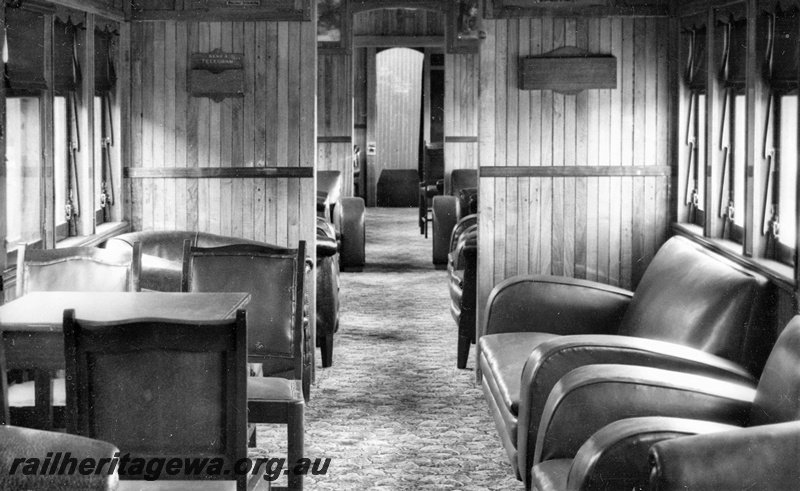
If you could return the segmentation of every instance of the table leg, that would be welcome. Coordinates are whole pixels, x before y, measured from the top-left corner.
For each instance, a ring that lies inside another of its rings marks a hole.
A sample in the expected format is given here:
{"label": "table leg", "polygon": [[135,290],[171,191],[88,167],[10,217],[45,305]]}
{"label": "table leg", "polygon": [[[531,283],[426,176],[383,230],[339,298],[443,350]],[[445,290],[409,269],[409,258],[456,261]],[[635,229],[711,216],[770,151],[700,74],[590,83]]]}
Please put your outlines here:
{"label": "table leg", "polygon": [[37,428],[45,430],[52,430],[53,424],[52,389],[52,382],[53,374],[50,370],[35,369],[35,423]]}

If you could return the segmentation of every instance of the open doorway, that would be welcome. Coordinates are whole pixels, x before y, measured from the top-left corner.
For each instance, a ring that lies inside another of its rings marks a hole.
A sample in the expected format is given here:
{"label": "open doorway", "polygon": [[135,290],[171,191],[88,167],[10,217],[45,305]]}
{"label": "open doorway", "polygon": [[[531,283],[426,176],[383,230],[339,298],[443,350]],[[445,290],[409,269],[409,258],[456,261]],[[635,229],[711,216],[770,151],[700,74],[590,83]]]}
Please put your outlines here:
{"label": "open doorway", "polygon": [[[413,207],[417,203],[418,171],[422,99],[422,75],[424,55],[418,51],[406,48],[393,48],[377,52],[374,61],[374,73],[368,73],[368,84],[374,83],[374,100],[367,102],[375,107],[367,113],[367,152],[368,156],[367,179],[367,201],[368,205]],[[368,62],[368,71],[372,64]]]}

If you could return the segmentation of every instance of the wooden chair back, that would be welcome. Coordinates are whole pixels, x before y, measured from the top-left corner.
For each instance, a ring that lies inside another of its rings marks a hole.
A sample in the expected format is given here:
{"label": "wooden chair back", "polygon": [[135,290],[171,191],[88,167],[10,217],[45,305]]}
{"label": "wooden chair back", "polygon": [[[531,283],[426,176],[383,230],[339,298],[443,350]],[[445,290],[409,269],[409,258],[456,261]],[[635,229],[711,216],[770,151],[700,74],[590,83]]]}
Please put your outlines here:
{"label": "wooden chair back", "polygon": [[[223,458],[227,469],[232,469],[237,460],[247,457],[246,313],[239,309],[235,318],[198,323],[140,319],[101,324],[75,319],[74,310],[64,312],[64,333],[67,379],[68,432],[112,443],[132,458],[194,457]],[[181,473],[172,476],[162,473],[160,479],[185,480],[230,479],[234,476],[185,475]],[[122,479],[143,479],[146,475],[131,474],[128,470]],[[246,486],[247,476],[237,476],[237,488]]]}
{"label": "wooden chair back", "polygon": [[266,245],[240,244],[209,248],[192,247],[190,243],[185,243],[182,292],[246,292],[251,294],[251,300],[248,306],[248,362],[262,364],[264,375],[278,375],[310,382],[310,357],[313,352],[310,344],[311,338],[304,312],[306,299],[305,284],[305,242],[301,241],[297,249]]}
{"label": "wooden chair back", "polygon": [[18,249],[17,268],[16,296],[20,297],[32,291],[102,291],[106,292],[125,291],[140,291],[139,280],[141,269],[141,244],[135,243],[132,251],[119,251],[88,247],[81,247],[41,250],[27,249],[24,245]]}

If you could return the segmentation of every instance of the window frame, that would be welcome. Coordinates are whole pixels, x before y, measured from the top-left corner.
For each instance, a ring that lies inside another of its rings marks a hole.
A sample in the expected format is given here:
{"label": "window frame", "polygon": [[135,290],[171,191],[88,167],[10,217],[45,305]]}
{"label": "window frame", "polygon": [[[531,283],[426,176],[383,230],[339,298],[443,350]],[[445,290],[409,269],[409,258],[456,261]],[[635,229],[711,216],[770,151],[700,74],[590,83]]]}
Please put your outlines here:
{"label": "window frame", "polygon": [[[706,19],[708,60],[721,59],[720,44],[714,44],[720,28],[720,19],[746,18],[746,38],[748,43],[757,42],[756,46],[746,50],[746,81],[733,89],[719,73],[713,73],[717,67],[710,68],[707,75],[710,121],[705,129],[707,138],[710,142],[705,201],[706,221],[701,225],[688,219],[685,189],[689,171],[683,148],[687,113],[687,97],[691,92],[685,80],[679,82],[679,94],[675,101],[680,119],[677,159],[677,222],[672,226],[675,232],[688,236],[740,263],[761,271],[788,290],[794,292],[800,287],[800,266],[797,259],[800,241],[800,148],[783,149],[776,147],[778,157],[792,151],[796,155],[798,171],[793,187],[795,193],[794,210],[785,210],[778,207],[780,223],[791,219],[796,227],[793,245],[774,240],[774,255],[768,251],[768,236],[763,233],[762,218],[765,208],[771,204],[765,188],[768,179],[763,144],[768,116],[768,99],[773,98],[773,106],[780,104],[781,95],[797,95],[798,79],[788,80],[790,93],[785,79],[771,87],[768,71],[764,69],[767,56],[759,37],[764,35],[765,19],[770,13],[760,8],[755,19],[744,17],[746,2],[721,7],[709,7],[701,12],[699,19]],[[743,226],[734,222],[729,232],[722,229],[724,218],[718,216],[719,203],[728,196],[729,186],[734,185],[734,176],[724,176],[728,182],[723,184],[723,153],[716,143],[717,139],[724,144],[723,137],[736,139],[733,156],[737,166],[744,162],[744,202],[740,204],[738,196],[734,202],[736,219],[743,217]],[[679,37],[685,29],[685,22],[698,18],[698,11],[679,14],[677,26]],[[775,121],[768,137],[780,144],[780,123]],[[745,140],[739,143],[741,129],[736,127],[736,120],[743,117]],[[736,98],[744,95],[744,115],[738,114]],[[685,60],[685,42],[679,38],[678,58]],[[800,30],[787,30],[796,36],[794,44],[800,42]],[[676,64],[675,71],[682,71],[687,68],[683,61]],[[800,147],[800,128],[791,128],[797,132],[795,142]],[[729,112],[723,116],[723,106],[726,96]],[[745,153],[743,161],[735,156],[741,149]],[[796,15],[800,25],[800,8],[788,15]],[[723,129],[719,122],[724,116],[727,128]],[[798,97],[798,114],[800,114],[800,97]]]}
{"label": "window frame", "polygon": [[[125,123],[123,102],[129,95],[123,84],[118,83],[110,90],[111,116],[116,133],[111,151],[110,169],[114,184],[115,205],[106,212],[93,205],[101,199],[96,192],[94,180],[102,177],[103,154],[94,150],[95,140],[102,137],[98,122],[95,132],[94,104],[95,82],[92,77],[84,77],[74,93],[78,101],[77,117],[83,145],[78,156],[81,208],[87,211],[78,219],[79,225],[70,237],[64,217],[64,204],[56,201],[56,188],[66,187],[66,183],[56,178],[56,152],[67,152],[57,141],[55,126],[66,121],[54,121],[56,114],[56,99],[66,95],[61,88],[55,91],[54,55],[56,16],[68,15],[72,19],[79,19],[85,28],[76,54],[84,67],[94,62],[95,24],[107,29],[110,24],[118,36],[123,32],[121,23],[104,19],[94,14],[72,10],[56,13],[54,9],[25,3],[21,8],[35,10],[44,15],[43,26],[46,41],[42,44],[46,88],[25,95],[35,96],[39,98],[40,156],[39,164],[41,171],[39,177],[41,202],[39,211],[40,239],[27,245],[34,248],[53,248],[96,245],[110,237],[129,230],[129,225],[124,221],[122,191],[124,128]],[[16,245],[9,247],[4,239],[0,260],[0,269],[6,286],[15,280]],[[8,193],[4,187],[0,236],[7,239]],[[4,102],[10,95],[3,87],[0,104],[4,124],[7,119]],[[116,62],[120,61],[120,50],[115,46],[108,55]],[[6,152],[6,135],[0,135],[1,151]],[[129,28],[125,27],[124,33],[129,40]],[[14,131],[13,125],[5,124],[9,131]]]}

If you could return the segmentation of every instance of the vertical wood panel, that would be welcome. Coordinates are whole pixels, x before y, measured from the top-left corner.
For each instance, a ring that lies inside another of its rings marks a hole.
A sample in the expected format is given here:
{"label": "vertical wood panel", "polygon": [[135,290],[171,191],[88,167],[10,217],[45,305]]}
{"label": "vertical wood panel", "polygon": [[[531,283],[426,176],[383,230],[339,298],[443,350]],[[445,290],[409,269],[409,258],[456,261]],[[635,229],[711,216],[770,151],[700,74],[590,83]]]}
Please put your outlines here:
{"label": "vertical wood panel", "polygon": [[[669,165],[672,139],[668,129],[673,124],[668,90],[668,20],[659,18],[540,18],[485,21],[487,36],[480,48],[480,89],[479,150],[481,166],[618,166]],[[479,320],[491,288],[504,278],[526,272],[588,278],[633,289],[667,233],[668,177],[562,177],[554,178],[480,178]],[[547,52],[561,46],[577,46],[599,54],[615,55],[618,65],[618,89],[585,91],[577,95],[564,95],[548,91],[520,91],[517,85],[516,68],[520,57]],[[455,127],[452,117],[447,120]]]}
{"label": "vertical wood panel", "polygon": [[318,136],[323,137],[347,137],[351,141],[335,142],[320,141],[318,145],[318,170],[333,170],[340,171],[342,175],[342,196],[353,196],[353,167],[352,163],[353,149],[353,84],[349,82],[352,78],[352,56],[348,54],[319,55],[317,72],[318,94],[317,104],[318,116]]}
{"label": "vertical wood panel", "polygon": [[[316,40],[313,34],[313,23],[287,22],[152,22],[132,25],[132,94],[131,167],[170,167],[293,166],[314,167],[316,130]],[[313,245],[314,235],[315,186],[312,179],[152,179],[130,180],[131,219],[135,229],[184,228],[249,238],[292,247],[301,239]],[[245,54],[245,96],[216,102],[206,98],[196,98],[187,93],[188,62],[192,53],[216,49]]]}

